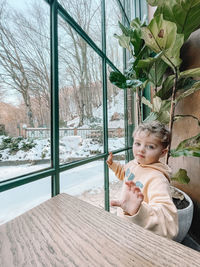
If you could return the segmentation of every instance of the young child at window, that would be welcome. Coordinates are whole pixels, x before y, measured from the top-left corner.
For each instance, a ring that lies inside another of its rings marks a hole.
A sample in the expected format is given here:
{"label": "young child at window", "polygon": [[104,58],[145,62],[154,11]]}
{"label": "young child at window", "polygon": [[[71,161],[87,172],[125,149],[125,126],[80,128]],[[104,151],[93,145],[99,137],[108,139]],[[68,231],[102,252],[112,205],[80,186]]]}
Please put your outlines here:
{"label": "young child at window", "polygon": [[113,170],[118,179],[124,180],[124,182],[120,199],[111,201],[111,206],[118,206],[117,215],[125,218],[153,232],[158,235],[172,239],[175,238],[178,232],[178,221],[177,210],[172,200],[170,193],[170,186],[169,182],[170,170],[168,166],[158,160],[166,154],[168,145],[170,140],[170,132],[166,129],[164,125],[157,121],[152,121],[154,122],[140,124],[133,134],[134,141],[133,148],[134,159],[125,165],[114,162],[112,153],[109,153],[107,161],[109,168]]}

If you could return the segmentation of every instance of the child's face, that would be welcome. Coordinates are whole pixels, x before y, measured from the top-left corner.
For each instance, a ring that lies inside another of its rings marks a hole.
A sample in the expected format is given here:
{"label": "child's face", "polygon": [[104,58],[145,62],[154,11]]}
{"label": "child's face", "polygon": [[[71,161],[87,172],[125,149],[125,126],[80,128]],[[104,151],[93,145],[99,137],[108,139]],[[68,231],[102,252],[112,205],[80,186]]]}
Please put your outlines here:
{"label": "child's face", "polygon": [[150,164],[154,163],[159,162],[159,158],[165,155],[167,151],[167,149],[164,149],[159,138],[154,135],[150,133],[143,132],[139,132],[135,134],[134,139],[133,148],[133,152],[134,156],[138,163],[143,164]]}

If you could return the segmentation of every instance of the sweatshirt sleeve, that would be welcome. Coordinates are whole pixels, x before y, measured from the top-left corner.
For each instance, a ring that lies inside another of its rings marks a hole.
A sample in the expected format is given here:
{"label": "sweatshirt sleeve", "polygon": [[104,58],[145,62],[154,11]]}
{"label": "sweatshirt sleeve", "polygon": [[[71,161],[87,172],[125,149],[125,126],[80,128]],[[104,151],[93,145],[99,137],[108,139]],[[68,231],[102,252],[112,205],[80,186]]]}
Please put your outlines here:
{"label": "sweatshirt sleeve", "polygon": [[122,165],[119,163],[113,162],[110,166],[108,163],[109,168],[113,171],[119,180],[124,180],[125,174],[124,165]]}
{"label": "sweatshirt sleeve", "polygon": [[125,217],[140,226],[153,232],[158,235],[172,239],[175,238],[178,233],[178,219],[177,210],[171,198],[170,193],[170,188],[167,180],[159,179],[154,179],[149,183],[148,190],[148,203],[143,201],[137,214],[131,216],[125,215]]}

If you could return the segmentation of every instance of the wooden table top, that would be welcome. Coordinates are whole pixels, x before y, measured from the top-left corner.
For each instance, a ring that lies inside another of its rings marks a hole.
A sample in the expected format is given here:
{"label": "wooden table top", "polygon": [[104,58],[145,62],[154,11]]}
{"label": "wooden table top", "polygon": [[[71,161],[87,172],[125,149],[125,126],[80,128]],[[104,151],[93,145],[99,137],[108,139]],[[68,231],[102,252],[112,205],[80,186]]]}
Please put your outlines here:
{"label": "wooden table top", "polygon": [[47,267],[52,266],[100,266],[104,267],[109,266],[146,266],[182,266],[200,266],[200,253],[173,241],[158,236],[134,224],[112,214],[66,194],[60,194],[7,223],[0,226],[0,267],[43,266]]}

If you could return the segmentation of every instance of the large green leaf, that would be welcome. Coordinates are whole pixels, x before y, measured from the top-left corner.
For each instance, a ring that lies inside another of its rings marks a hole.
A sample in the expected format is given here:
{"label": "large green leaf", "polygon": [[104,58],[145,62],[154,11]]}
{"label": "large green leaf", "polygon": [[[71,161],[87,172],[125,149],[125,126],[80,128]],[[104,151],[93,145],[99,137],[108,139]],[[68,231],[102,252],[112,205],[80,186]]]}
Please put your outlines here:
{"label": "large green leaf", "polygon": [[200,77],[200,68],[193,68],[195,69],[191,69],[181,72],[180,74],[180,78],[181,78],[185,77],[183,78],[191,77],[196,78]]}
{"label": "large green leaf", "polygon": [[177,150],[183,149],[187,147],[198,146],[200,146],[200,134],[199,134],[195,136],[187,139],[179,143],[178,147],[177,145]]}
{"label": "large green leaf", "polygon": [[158,96],[154,96],[152,103],[153,101],[153,111],[157,112],[168,111],[170,110],[171,102],[170,100],[163,100],[159,97]]}
{"label": "large green leaf", "polygon": [[200,134],[199,134],[195,136],[187,139],[183,141],[178,145],[176,149],[171,150],[170,153],[172,157],[187,156],[189,156],[200,157]]}
{"label": "large green leaf", "polygon": [[172,92],[172,88],[174,83],[175,75],[171,75],[169,76],[168,76],[165,80],[162,85],[162,87],[158,92],[156,95],[160,97],[162,99],[167,99],[171,96]]}
{"label": "large green leaf", "polygon": [[169,113],[171,106],[171,100],[162,100],[162,103],[160,111],[168,111]]}
{"label": "large green leaf", "polygon": [[131,37],[130,39],[130,37],[125,35],[126,34],[123,34],[120,36],[116,34],[113,35],[118,39],[119,45],[123,47],[124,48],[129,49],[127,50],[131,51],[130,44]]}
{"label": "large green leaf", "polygon": [[152,6],[157,6],[161,5],[162,6],[164,4],[166,0],[147,0],[148,4]]}
{"label": "large green leaf", "polygon": [[169,112],[165,111],[159,113],[155,112],[151,112],[148,116],[144,121],[145,122],[149,122],[157,120],[164,124],[168,124],[169,122]]}
{"label": "large green leaf", "polygon": [[156,96],[153,98],[153,111],[158,113],[159,111],[160,113],[160,107],[161,109],[162,102],[161,98],[160,98]]}
{"label": "large green leaf", "polygon": [[110,72],[110,74],[109,79],[111,83],[118,87],[122,89],[131,88],[133,88],[134,89],[143,85],[143,82],[139,80],[135,79],[130,79],[126,77],[126,76],[121,73],[117,71],[114,71]]}
{"label": "large green leaf", "polygon": [[127,36],[131,37],[132,32],[129,27],[124,26],[119,20],[118,22],[119,26],[123,34]]}
{"label": "large green leaf", "polygon": [[145,68],[150,69],[153,65],[155,62],[159,60],[163,53],[163,51],[161,51],[161,52],[155,55],[155,57],[147,57],[149,58],[139,60],[137,66],[139,68]]}
{"label": "large green leaf", "polygon": [[143,46],[144,42],[142,38],[141,37],[141,30],[135,30],[134,29],[133,34],[130,41],[134,48],[134,55],[137,56],[140,52]]}
{"label": "large green leaf", "polygon": [[171,178],[171,180],[176,181],[182,184],[188,184],[190,182],[190,178],[188,177],[187,172],[185,169],[182,169],[180,168],[177,173],[174,174]]}
{"label": "large green leaf", "polygon": [[160,15],[151,20],[150,24],[146,27],[142,27],[142,37],[150,48],[157,53],[162,52],[160,51],[165,51],[171,47],[175,40],[177,28],[175,24],[168,21],[164,20],[162,15]]}
{"label": "large green leaf", "polygon": [[191,88],[192,88],[194,84],[198,82],[198,80],[194,80],[193,78],[189,77],[182,77],[184,78],[179,78],[177,85],[177,91],[181,91],[180,90],[183,92],[186,91]]}
{"label": "large green leaf", "polygon": [[154,112],[151,112],[144,121],[145,122],[149,122],[157,120],[158,116],[159,115]]}
{"label": "large green leaf", "polygon": [[[177,91],[181,91],[185,92],[181,94],[177,99],[177,101],[178,101],[187,96],[191,94],[200,89],[200,82],[197,80],[192,79],[191,77],[187,77],[187,73],[183,74],[185,75],[180,76],[178,82],[177,87]],[[175,76],[173,75],[169,75],[162,84],[162,88],[158,91],[156,95],[160,97],[162,100],[170,98],[172,93],[172,89],[174,81]]]}
{"label": "large green leaf", "polygon": [[186,97],[192,94],[200,89],[200,81],[198,81],[192,85],[192,87],[177,97],[176,100],[177,102]]}
{"label": "large green leaf", "polygon": [[[158,116],[157,120],[165,124],[168,124],[170,119],[170,110],[171,104],[170,100],[161,100],[159,97],[155,96],[154,98],[156,99],[155,103],[157,103],[157,106],[160,107],[158,112]],[[155,110],[155,107],[154,108]]]}
{"label": "large green leaf", "polygon": [[170,120],[170,112],[168,111],[161,111],[163,112],[159,112],[158,115],[157,120],[164,124],[168,124]]}
{"label": "large green leaf", "polygon": [[183,35],[181,34],[177,34],[177,27],[175,23],[168,21],[164,20],[162,15],[160,15],[153,18],[148,26],[142,28],[142,37],[145,41],[146,45],[151,48],[154,52],[158,53],[162,51],[163,51],[162,59],[170,66],[173,68],[179,66],[181,62],[180,55],[180,49],[183,44]]}
{"label": "large green leaf", "polygon": [[163,101],[158,97],[157,96],[153,98],[152,104],[144,97],[142,97],[142,103],[146,105],[150,108],[152,112],[149,115],[145,120],[146,121],[144,122],[149,121],[157,120],[165,124],[169,123],[170,117],[170,101],[166,100]]}
{"label": "large green leaf", "polygon": [[167,64],[161,59],[163,53],[161,50],[161,52],[155,55],[155,57],[147,57],[146,59],[142,59],[138,61],[138,63],[136,67],[139,68],[143,69],[146,73],[150,82],[152,83],[155,88],[156,86],[156,88],[160,86],[163,80],[163,76],[167,68]]}
{"label": "large green leaf", "polygon": [[142,21],[137,17],[130,22],[130,27],[136,29],[134,28],[138,29],[142,29],[140,28],[146,25],[146,24],[145,20]]}
{"label": "large green leaf", "polygon": [[121,73],[116,71],[112,71],[111,73],[110,71],[109,79],[111,83],[120,88],[123,89],[127,88],[126,81],[126,77]]}
{"label": "large green leaf", "polygon": [[120,36],[116,34],[114,36],[119,40],[119,44],[130,51],[132,50],[131,43],[133,46],[134,50],[133,54],[136,56],[139,54],[142,48],[144,42],[142,38],[141,37],[141,27],[145,25],[138,19],[140,18],[135,18],[137,19],[132,20],[129,27],[124,26],[121,22],[118,22],[120,28],[123,34]]}
{"label": "large green leaf", "polygon": [[165,73],[168,66],[167,65],[162,59],[159,59],[159,60],[155,62],[151,68],[148,73],[148,77],[151,82],[152,82],[155,88],[160,87],[163,81],[163,79],[164,73]]}
{"label": "large green leaf", "polygon": [[141,28],[146,25],[146,23],[145,21],[141,22],[139,18],[134,18],[130,23],[130,30],[132,31],[131,38],[131,44],[133,45],[134,49],[134,55],[137,57],[141,52],[142,48],[144,44],[144,40],[140,37],[142,36]]}
{"label": "large green leaf", "polygon": [[190,147],[180,150],[171,150],[170,153],[172,154],[169,154],[173,157],[187,156],[188,157],[200,157],[200,147]]}
{"label": "large green leaf", "polygon": [[177,26],[177,32],[183,34],[184,34],[184,40],[185,40],[189,37],[192,32],[199,28],[200,24],[200,19],[199,21],[200,13],[200,0],[169,0],[165,1],[161,0],[156,1],[154,0],[148,0],[149,4],[154,6],[158,4],[158,7],[154,15],[155,16],[162,14],[163,14],[164,19],[168,20],[172,22],[175,22]]}
{"label": "large green leaf", "polygon": [[147,105],[152,111],[153,107],[153,106],[149,100],[148,100],[143,96],[141,100],[143,104]]}

